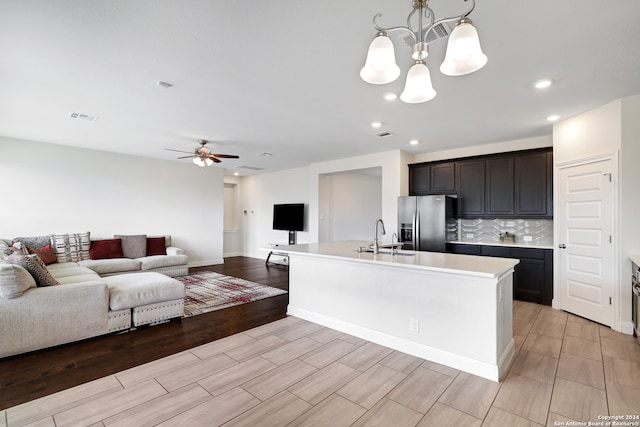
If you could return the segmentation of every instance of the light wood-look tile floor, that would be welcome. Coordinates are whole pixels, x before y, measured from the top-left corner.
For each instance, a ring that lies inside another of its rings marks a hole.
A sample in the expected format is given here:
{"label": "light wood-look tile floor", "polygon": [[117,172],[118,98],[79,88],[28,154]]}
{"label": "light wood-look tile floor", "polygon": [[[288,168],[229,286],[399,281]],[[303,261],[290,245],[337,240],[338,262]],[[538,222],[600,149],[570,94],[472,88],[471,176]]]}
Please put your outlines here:
{"label": "light wood-look tile floor", "polygon": [[342,333],[291,317],[238,334],[0,412],[0,427],[85,425],[92,426],[332,426],[560,426],[569,422],[596,422],[606,415],[640,415],[640,345],[631,337],[575,316],[543,306],[516,301],[514,305],[514,333],[517,355],[505,380],[497,383],[392,350]]}

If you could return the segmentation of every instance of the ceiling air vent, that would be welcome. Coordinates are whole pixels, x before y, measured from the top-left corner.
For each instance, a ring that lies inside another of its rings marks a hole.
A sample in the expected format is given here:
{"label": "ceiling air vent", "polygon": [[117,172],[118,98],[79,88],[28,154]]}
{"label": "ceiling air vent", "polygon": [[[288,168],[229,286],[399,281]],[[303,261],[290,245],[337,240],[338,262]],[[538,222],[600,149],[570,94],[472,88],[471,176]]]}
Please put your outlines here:
{"label": "ceiling air vent", "polygon": [[375,135],[384,138],[388,137],[393,136],[393,133],[389,132],[382,132]]}
{"label": "ceiling air vent", "polygon": [[91,115],[80,113],[74,112],[68,113],[70,118],[83,120],[87,121],[94,122],[98,120],[98,116]]}
{"label": "ceiling air vent", "polygon": [[[432,31],[430,31],[427,37],[427,43],[432,43],[444,39],[448,37],[452,31],[452,27],[450,23],[440,23],[434,27]],[[409,34],[401,38],[404,40],[405,44],[411,48],[413,48],[415,41],[413,37]],[[423,28],[423,33],[428,29],[428,25]]]}
{"label": "ceiling air vent", "polygon": [[236,166],[237,169],[244,169],[256,171],[264,170],[264,168],[249,166]]}

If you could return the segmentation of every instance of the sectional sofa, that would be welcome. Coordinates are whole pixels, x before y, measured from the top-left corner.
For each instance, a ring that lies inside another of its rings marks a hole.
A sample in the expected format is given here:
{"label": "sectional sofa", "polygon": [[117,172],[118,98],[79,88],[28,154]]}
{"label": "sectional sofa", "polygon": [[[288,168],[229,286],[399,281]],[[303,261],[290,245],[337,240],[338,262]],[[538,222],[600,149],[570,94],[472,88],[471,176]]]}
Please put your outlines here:
{"label": "sectional sofa", "polygon": [[171,246],[171,237],[124,236],[102,239],[90,239],[89,233],[78,233],[7,239],[0,239],[0,358],[58,345],[182,317],[185,291],[184,285],[174,277],[188,274],[188,258],[181,249]]}

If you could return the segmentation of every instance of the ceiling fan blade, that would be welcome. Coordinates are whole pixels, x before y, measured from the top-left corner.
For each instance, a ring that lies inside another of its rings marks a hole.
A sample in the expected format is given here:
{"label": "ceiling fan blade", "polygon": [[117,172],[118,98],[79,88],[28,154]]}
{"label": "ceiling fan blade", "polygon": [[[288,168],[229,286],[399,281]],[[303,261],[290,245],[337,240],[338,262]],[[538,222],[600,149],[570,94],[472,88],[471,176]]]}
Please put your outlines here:
{"label": "ceiling fan blade", "polygon": [[210,154],[209,159],[216,163],[221,163],[221,160],[218,159],[212,155],[211,156]]}
{"label": "ceiling fan blade", "polygon": [[219,154],[213,154],[211,155],[220,158],[224,158],[237,159],[240,157],[237,155]]}
{"label": "ceiling fan blade", "polygon": [[190,156],[185,156],[179,157],[176,159],[182,159],[194,157],[193,155],[188,155]]}
{"label": "ceiling fan blade", "polygon": [[187,151],[186,151],[171,149],[166,148],[163,150],[170,151],[171,151],[183,153],[191,153]]}

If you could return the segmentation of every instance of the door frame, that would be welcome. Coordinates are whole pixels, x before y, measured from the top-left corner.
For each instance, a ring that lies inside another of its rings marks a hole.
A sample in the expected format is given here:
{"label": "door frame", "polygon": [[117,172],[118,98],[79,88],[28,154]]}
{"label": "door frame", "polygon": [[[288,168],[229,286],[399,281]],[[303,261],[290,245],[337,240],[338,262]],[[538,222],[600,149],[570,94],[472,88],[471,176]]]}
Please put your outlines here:
{"label": "door frame", "polygon": [[554,282],[553,286],[554,296],[552,303],[553,308],[560,309],[557,296],[559,295],[560,255],[556,249],[560,243],[558,239],[560,235],[558,223],[560,202],[559,197],[559,178],[560,171],[569,168],[607,160],[611,161],[611,169],[613,189],[613,228],[612,235],[613,243],[612,276],[613,280],[612,287],[612,309],[611,328],[619,332],[622,328],[621,319],[622,283],[620,275],[620,257],[621,249],[620,228],[619,179],[619,151],[615,151],[577,159],[561,162],[554,164],[554,182],[553,186],[554,214]]}

